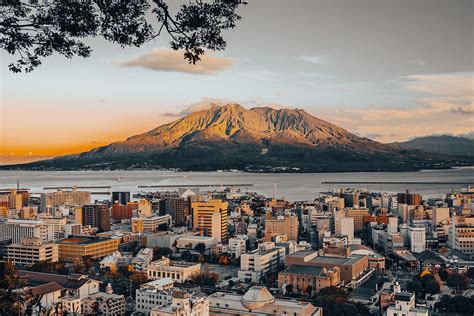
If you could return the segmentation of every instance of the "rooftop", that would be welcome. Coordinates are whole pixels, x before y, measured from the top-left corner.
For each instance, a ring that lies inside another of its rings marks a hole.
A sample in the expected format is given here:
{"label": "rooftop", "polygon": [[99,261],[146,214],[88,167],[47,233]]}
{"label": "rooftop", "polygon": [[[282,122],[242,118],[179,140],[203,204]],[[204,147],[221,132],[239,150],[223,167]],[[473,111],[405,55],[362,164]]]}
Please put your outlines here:
{"label": "rooftop", "polygon": [[87,236],[71,235],[70,237],[57,241],[58,244],[73,244],[82,245],[91,244],[104,241],[111,240],[110,238],[102,237]]}
{"label": "rooftop", "polygon": [[291,265],[285,272],[287,273],[301,275],[312,276],[317,277],[315,276],[320,276],[323,269],[322,267],[318,267],[299,265]]}
{"label": "rooftop", "polygon": [[326,264],[334,264],[347,265],[351,265],[357,262],[366,256],[363,255],[352,255],[348,257],[339,257],[323,256],[319,256],[312,259],[311,262],[321,263]]}

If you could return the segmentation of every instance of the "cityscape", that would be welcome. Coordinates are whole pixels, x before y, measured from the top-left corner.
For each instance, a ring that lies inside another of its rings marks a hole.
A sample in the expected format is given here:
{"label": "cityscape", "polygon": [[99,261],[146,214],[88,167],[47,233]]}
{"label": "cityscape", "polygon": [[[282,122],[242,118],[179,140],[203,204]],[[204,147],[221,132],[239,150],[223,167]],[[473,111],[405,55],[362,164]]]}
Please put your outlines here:
{"label": "cityscape", "polygon": [[164,191],[112,191],[107,199],[95,200],[93,192],[73,186],[69,188],[49,188],[47,193],[35,193],[17,183],[18,187],[0,191],[0,245],[2,281],[10,292],[1,292],[1,314],[24,311],[32,315],[327,315],[420,315],[473,314],[472,285],[474,281],[474,224],[473,207],[474,189],[469,186],[450,192],[444,192],[440,198],[426,198],[415,192],[387,193],[347,187],[319,193],[317,197],[304,201],[290,201],[276,197],[276,185],[272,196],[241,190],[238,185],[207,190],[197,187],[178,187]]}
{"label": "cityscape", "polygon": [[474,0],[0,0],[0,316],[474,316]]}

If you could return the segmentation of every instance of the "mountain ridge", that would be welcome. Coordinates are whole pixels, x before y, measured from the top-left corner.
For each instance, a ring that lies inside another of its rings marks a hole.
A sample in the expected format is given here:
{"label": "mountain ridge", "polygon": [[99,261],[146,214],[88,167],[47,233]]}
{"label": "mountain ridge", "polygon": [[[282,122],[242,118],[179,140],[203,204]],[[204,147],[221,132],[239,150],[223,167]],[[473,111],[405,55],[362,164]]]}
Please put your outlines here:
{"label": "mountain ridge", "polygon": [[210,104],[208,109],[192,113],[186,116],[143,133],[132,136],[123,141],[116,142],[78,154],[65,156],[21,166],[28,169],[141,169],[177,168],[184,170],[203,170],[236,169],[251,171],[277,171],[322,172],[345,171],[384,171],[418,170],[424,168],[444,168],[459,165],[460,161],[447,158],[430,155],[418,150],[406,149],[384,144],[358,136],[336,125],[313,116],[301,109],[275,109],[268,107],[259,107],[247,109],[236,103],[221,106]]}

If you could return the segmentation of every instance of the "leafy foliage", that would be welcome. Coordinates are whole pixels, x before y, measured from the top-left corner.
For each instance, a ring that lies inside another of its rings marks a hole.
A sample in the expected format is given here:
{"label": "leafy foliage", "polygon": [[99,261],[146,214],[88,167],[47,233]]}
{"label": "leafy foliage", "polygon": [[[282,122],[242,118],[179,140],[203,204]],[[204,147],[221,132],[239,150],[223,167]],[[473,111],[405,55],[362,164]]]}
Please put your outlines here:
{"label": "leafy foliage", "polygon": [[415,276],[413,280],[409,282],[407,286],[408,290],[416,293],[417,297],[423,297],[427,294],[436,294],[440,292],[440,286],[434,277],[430,274],[424,274],[421,278],[419,275]]}
{"label": "leafy foliage", "polygon": [[351,315],[355,316],[364,315],[369,315],[369,310],[365,306],[359,303],[354,303],[348,302],[347,297],[347,293],[342,289],[334,287],[328,287],[320,290],[315,299],[313,305],[323,308],[324,314],[326,316],[330,316]]}
{"label": "leafy foliage", "polygon": [[435,303],[435,309],[441,312],[452,313],[456,313],[470,315],[474,315],[474,297],[457,296],[451,297],[447,295],[444,295],[439,302]]}
{"label": "leafy foliage", "polygon": [[[75,56],[89,57],[93,49],[84,41],[88,38],[100,37],[121,47],[132,46],[139,46],[160,36],[164,29],[171,38],[170,45],[174,50],[183,49],[185,59],[194,64],[199,61],[205,50],[223,50],[227,46],[221,31],[233,28],[241,17],[236,13],[237,8],[246,2],[235,0],[215,0],[208,2],[197,0],[191,1],[179,7],[176,14],[171,13],[166,1],[162,0],[145,1],[111,0],[69,1],[41,1],[37,3],[18,0],[0,0],[0,48],[10,54],[19,56],[18,60],[9,65],[9,69],[14,72],[30,72],[41,63],[41,59],[57,53],[68,58]],[[152,22],[147,20],[152,15],[158,22],[159,27],[156,31]]]}
{"label": "leafy foliage", "polygon": [[48,273],[67,274],[70,272],[69,271],[63,263],[46,261],[40,261],[29,266],[28,269],[32,271],[39,272]]}
{"label": "leafy foliage", "polygon": [[454,273],[448,277],[446,281],[447,286],[457,291],[461,291],[467,289],[469,285],[469,280],[467,276],[461,274],[455,273]]}
{"label": "leafy foliage", "polygon": [[157,260],[162,258],[163,257],[169,257],[171,256],[173,252],[171,248],[167,247],[156,247],[154,248],[153,249],[153,260]]}
{"label": "leafy foliage", "polygon": [[0,315],[19,314],[23,311],[23,306],[26,302],[26,298],[23,292],[17,290],[23,285],[18,275],[16,270],[10,262],[4,262],[0,262]]}

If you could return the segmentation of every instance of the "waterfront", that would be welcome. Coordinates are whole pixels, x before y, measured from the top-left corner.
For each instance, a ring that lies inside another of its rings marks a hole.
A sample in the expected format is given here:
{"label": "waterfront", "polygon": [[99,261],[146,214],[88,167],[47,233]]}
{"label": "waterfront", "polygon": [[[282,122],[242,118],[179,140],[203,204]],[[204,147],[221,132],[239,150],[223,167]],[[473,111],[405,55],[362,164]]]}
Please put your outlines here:
{"label": "waterfront", "polygon": [[[474,168],[435,170],[411,172],[390,173],[386,172],[370,173],[321,173],[299,174],[262,174],[235,172],[184,172],[162,171],[21,171],[0,171],[0,185],[1,189],[16,187],[18,180],[21,187],[29,188],[32,193],[52,192],[45,187],[76,186],[106,186],[110,189],[98,189],[98,191],[119,190],[134,192],[172,190],[169,186],[213,185],[215,187],[226,184],[254,184],[252,186],[240,188],[245,191],[252,191],[271,196],[273,191],[273,183],[277,184],[276,196],[292,200],[305,200],[312,199],[318,196],[319,192],[334,190],[340,187],[353,187],[392,193],[401,192],[407,189],[421,194],[425,197],[438,197],[453,190],[459,190],[468,183],[474,184]],[[139,188],[139,186],[155,186],[148,188]],[[201,187],[201,191],[205,191],[207,187]],[[328,184],[323,182],[340,182]]]}

